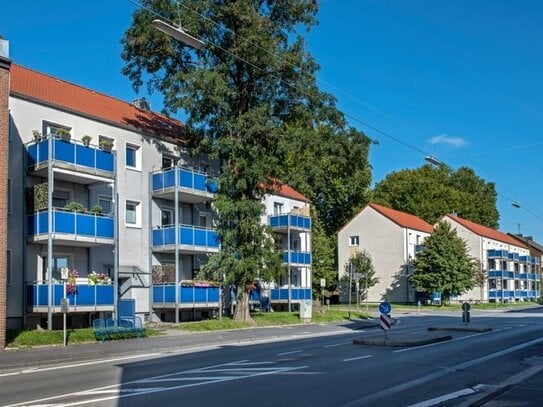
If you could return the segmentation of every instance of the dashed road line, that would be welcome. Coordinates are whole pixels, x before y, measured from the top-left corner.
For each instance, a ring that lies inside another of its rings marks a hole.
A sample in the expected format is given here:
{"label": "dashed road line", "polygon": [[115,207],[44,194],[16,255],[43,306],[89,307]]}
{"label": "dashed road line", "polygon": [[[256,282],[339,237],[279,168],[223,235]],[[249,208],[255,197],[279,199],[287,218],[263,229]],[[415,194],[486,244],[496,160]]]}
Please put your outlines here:
{"label": "dashed road line", "polygon": [[351,341],[349,342],[347,342],[337,343],[329,345],[323,346],[323,348],[330,348],[339,346],[350,345],[354,342]]}
{"label": "dashed road line", "polygon": [[344,359],[341,361],[345,362],[357,360],[369,358],[370,358],[374,355],[365,355],[363,356],[350,358]]}
{"label": "dashed road line", "polygon": [[280,353],[277,354],[278,356],[282,356],[298,353],[302,352],[304,350],[295,350],[293,351],[292,351]]}

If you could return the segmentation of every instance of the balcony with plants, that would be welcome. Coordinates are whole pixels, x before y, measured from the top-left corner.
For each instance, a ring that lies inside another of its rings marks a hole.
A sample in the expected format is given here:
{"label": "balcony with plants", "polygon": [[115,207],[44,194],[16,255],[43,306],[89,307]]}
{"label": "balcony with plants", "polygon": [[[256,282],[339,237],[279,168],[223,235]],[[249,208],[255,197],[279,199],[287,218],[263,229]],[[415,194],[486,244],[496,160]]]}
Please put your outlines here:
{"label": "balcony with plants", "polygon": [[49,161],[49,148],[51,148],[52,165],[56,168],[60,168],[68,171],[74,174],[83,174],[97,176],[110,179],[114,179],[115,163],[115,155],[105,146],[95,146],[90,143],[92,139],[90,136],[86,135],[79,140],[72,139],[68,131],[58,131],[55,134],[43,136],[36,129],[34,132],[34,141],[30,142],[26,144],[27,160],[27,167],[29,172],[33,174],[45,177]]}
{"label": "balcony with plants", "polygon": [[[54,240],[68,246],[89,246],[114,243],[114,216],[103,214],[101,206],[95,205],[88,210],[80,202],[70,202],[62,208],[54,207],[52,211],[52,227],[51,231]],[[32,194],[26,195],[32,197],[27,203],[27,207],[35,209],[27,215],[27,240],[35,243],[44,243],[48,240],[49,228],[49,222],[46,198],[48,194],[46,190],[36,194],[35,187]],[[41,202],[38,200],[41,195]],[[47,184],[37,184],[42,186]]]}
{"label": "balcony with plants", "polygon": [[[52,300],[51,302],[52,312],[57,313],[61,313],[61,303],[63,298],[68,299],[70,312],[86,312],[113,311],[114,305],[114,286],[110,278],[106,274],[92,272],[85,277],[80,277],[77,270],[68,270],[64,280],[60,280],[54,279],[51,286]],[[47,281],[35,281],[26,283],[26,303],[27,309],[31,312],[46,312],[48,309],[48,294],[49,287]]]}
{"label": "balcony with plants", "polygon": [[[218,191],[218,179],[207,174],[190,168],[178,166],[164,169],[153,172],[151,176],[152,193],[154,197],[172,200],[174,200],[176,188],[179,195],[180,202],[195,203],[207,201],[212,199]],[[176,178],[177,180],[177,189],[176,186]]]}

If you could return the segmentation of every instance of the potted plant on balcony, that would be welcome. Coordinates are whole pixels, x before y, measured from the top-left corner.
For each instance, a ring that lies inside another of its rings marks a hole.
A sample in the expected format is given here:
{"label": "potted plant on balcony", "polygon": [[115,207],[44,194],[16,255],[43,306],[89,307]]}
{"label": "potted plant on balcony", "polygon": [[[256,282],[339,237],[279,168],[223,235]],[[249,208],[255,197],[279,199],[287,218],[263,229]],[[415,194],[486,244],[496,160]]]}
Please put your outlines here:
{"label": "potted plant on balcony", "polygon": [[98,215],[102,215],[103,210],[101,206],[99,205],[95,205],[91,207],[90,212],[95,214]]}
{"label": "potted plant on balcony", "polygon": [[40,131],[38,130],[33,130],[32,132],[34,139],[34,141],[38,142],[41,141],[42,137],[42,135]]}
{"label": "potted plant on balcony", "polygon": [[111,140],[107,139],[104,138],[99,141],[99,145],[102,150],[109,152],[111,152],[111,151],[113,147],[113,143]]}
{"label": "potted plant on balcony", "polygon": [[62,128],[60,128],[56,130],[55,135],[59,137],[60,140],[65,141],[69,141],[71,137],[69,130]]}
{"label": "potted plant on balcony", "polygon": [[79,202],[71,201],[65,205],[63,209],[67,211],[79,212],[83,212],[85,211],[85,207],[80,203]]}
{"label": "potted plant on balcony", "polygon": [[89,146],[92,139],[93,138],[89,135],[84,135],[81,139],[82,143],[87,147]]}

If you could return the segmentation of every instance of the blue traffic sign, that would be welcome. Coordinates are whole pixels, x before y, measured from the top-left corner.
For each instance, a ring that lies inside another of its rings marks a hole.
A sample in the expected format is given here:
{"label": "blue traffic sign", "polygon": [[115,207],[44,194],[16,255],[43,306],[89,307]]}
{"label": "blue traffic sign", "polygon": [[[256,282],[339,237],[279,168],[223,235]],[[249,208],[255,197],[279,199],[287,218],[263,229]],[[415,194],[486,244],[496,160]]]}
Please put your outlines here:
{"label": "blue traffic sign", "polygon": [[389,314],[391,311],[391,306],[388,302],[384,301],[385,302],[380,303],[379,308],[379,312],[382,314]]}

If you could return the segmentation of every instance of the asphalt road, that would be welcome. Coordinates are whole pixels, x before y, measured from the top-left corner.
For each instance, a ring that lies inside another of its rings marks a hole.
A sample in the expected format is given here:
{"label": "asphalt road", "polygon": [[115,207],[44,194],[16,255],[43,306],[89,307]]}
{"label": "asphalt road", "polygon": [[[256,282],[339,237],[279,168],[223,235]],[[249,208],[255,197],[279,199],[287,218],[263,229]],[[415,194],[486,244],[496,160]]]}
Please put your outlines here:
{"label": "asphalt road", "polygon": [[[487,332],[452,332],[453,340],[417,347],[399,348],[353,344],[353,339],[381,333],[375,328],[352,330],[356,326],[305,325],[293,327],[243,330],[209,334],[188,334],[137,341],[133,340],[58,348],[0,353],[0,405],[31,405],[178,406],[384,406],[481,405],[494,406],[511,405],[540,406],[543,399],[543,334],[543,310],[538,308],[522,312],[480,312],[472,314],[472,324],[491,326],[494,330]],[[394,315],[398,321],[389,335],[417,335],[425,332],[429,326],[458,326],[460,315],[440,313],[427,315]]]}

